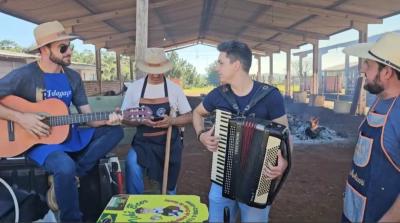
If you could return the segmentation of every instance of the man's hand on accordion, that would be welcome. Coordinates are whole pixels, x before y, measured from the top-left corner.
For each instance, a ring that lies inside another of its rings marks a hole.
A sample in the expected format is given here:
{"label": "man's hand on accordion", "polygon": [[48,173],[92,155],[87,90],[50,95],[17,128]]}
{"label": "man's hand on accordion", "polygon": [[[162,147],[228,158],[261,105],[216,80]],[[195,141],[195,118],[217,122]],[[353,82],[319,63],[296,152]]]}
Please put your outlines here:
{"label": "man's hand on accordion", "polygon": [[205,132],[200,134],[199,136],[199,140],[207,149],[208,150],[212,152],[216,152],[218,147],[218,141],[219,139],[213,135],[214,129],[214,125],[211,129]]}
{"label": "man's hand on accordion", "polygon": [[280,149],[278,153],[277,165],[276,166],[272,166],[269,162],[268,165],[269,166],[264,166],[263,169],[263,174],[272,180],[282,175],[286,169],[288,165],[288,161],[283,158],[282,152]]}

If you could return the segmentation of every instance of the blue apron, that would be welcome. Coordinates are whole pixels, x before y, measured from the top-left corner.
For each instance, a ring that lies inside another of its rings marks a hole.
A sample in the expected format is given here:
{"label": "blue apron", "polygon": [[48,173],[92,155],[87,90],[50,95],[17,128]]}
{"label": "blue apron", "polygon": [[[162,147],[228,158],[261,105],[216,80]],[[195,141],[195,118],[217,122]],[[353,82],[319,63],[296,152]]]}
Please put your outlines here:
{"label": "blue apron", "polygon": [[[162,183],[163,171],[165,152],[167,129],[165,128],[154,128],[143,125],[137,126],[137,131],[132,142],[132,146],[135,150],[137,154],[139,164],[146,169],[148,177]],[[179,174],[183,144],[179,134],[179,129],[176,127],[172,127],[171,142],[171,151],[169,165],[168,181],[167,190],[173,190],[175,188]],[[164,76],[164,91],[165,97],[161,98],[155,98],[149,99],[144,97],[147,84],[147,75],[142,88],[139,104],[141,106],[146,106],[150,108],[155,116],[162,116],[165,114],[170,114],[170,104],[168,98],[168,92],[166,80]]]}
{"label": "blue apron", "polygon": [[342,217],[343,222],[376,222],[390,209],[400,192],[400,167],[389,154],[384,145],[383,141],[385,132],[384,131],[387,119],[389,117],[392,107],[395,105],[398,98],[394,98],[385,114],[380,114],[374,112],[377,102],[373,105],[364,121],[360,127],[360,133],[353,158],[352,168],[348,177],[345,190],[344,205],[344,209]]}
{"label": "blue apron", "polygon": [[[42,144],[34,146],[28,151],[28,155],[32,160],[36,161],[39,165],[43,165],[48,155],[55,151],[76,152],[81,150],[87,146],[90,141],[92,137],[94,132],[94,128],[78,128],[78,126],[73,124],[71,126],[68,138],[61,144]],[[55,98],[62,100],[68,108],[70,106],[72,98],[72,90],[67,77],[63,72],[58,74],[44,74],[44,83],[45,89],[43,97],[44,99]]]}

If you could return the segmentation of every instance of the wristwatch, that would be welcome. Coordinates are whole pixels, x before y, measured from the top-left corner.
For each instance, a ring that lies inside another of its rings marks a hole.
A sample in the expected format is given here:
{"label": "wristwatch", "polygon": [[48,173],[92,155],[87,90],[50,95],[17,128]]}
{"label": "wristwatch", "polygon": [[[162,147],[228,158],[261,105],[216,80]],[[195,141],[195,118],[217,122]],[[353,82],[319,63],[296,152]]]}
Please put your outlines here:
{"label": "wristwatch", "polygon": [[197,140],[200,141],[200,137],[202,133],[209,131],[205,129],[203,129],[198,133],[197,138]]}

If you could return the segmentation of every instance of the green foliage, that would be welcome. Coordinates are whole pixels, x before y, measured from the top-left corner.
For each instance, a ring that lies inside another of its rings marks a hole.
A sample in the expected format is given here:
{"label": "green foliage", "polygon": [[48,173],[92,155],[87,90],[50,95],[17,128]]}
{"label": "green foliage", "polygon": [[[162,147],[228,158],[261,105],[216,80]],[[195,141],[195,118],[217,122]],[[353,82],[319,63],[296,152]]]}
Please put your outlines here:
{"label": "green foliage", "polygon": [[16,52],[26,52],[27,50],[19,45],[19,44],[14,41],[10,40],[1,40],[0,43],[0,50],[6,50]]}
{"label": "green foliage", "polygon": [[[129,80],[131,79],[130,74],[130,58],[127,56],[125,56],[121,55],[121,60],[120,58],[121,64],[121,75],[123,78],[123,80]],[[133,64],[132,67],[133,68],[134,68]]]}
{"label": "green foliage", "polygon": [[207,84],[206,79],[202,76],[198,74],[195,67],[182,58],[179,58],[178,54],[175,51],[168,53],[167,56],[173,65],[173,69],[169,72],[169,76],[172,78],[176,78],[181,80],[181,84],[183,88],[200,87],[206,86]]}
{"label": "green foliage", "polygon": [[104,51],[101,52],[101,64],[102,76],[102,80],[116,80],[117,78],[116,58],[116,54],[113,52],[109,52],[104,50]]}
{"label": "green foliage", "polygon": [[214,86],[218,86],[220,81],[219,80],[219,75],[216,69],[217,65],[217,63],[219,62],[215,61],[209,65],[206,69],[207,73],[207,81],[209,85]]}
{"label": "green foliage", "polygon": [[89,64],[95,64],[95,56],[93,52],[90,50],[86,49],[81,52],[77,52],[75,49],[72,58],[73,62]]}

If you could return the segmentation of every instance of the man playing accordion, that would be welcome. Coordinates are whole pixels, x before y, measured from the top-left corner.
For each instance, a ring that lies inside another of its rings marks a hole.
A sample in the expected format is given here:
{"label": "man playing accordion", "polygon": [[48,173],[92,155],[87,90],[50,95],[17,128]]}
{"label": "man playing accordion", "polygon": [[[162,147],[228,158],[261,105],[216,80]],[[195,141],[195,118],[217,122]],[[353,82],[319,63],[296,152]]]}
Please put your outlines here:
{"label": "man playing accordion", "polygon": [[[288,127],[288,122],[285,110],[282,96],[277,88],[252,80],[249,75],[249,72],[252,60],[252,52],[246,44],[238,41],[227,41],[218,45],[219,54],[217,68],[222,85],[212,90],[204,99],[194,111],[193,118],[193,124],[199,140],[210,152],[217,152],[219,138],[214,135],[214,127],[209,130],[204,129],[203,117],[218,109],[242,116],[255,118],[272,121]],[[209,222],[223,222],[224,208],[228,206],[230,213],[230,221],[235,222],[235,216],[240,210],[241,222],[267,222],[270,208],[270,204],[264,208],[252,207],[244,203],[223,197],[222,186],[212,182],[209,194]],[[285,172],[288,167],[288,162],[280,150],[277,153],[276,165],[263,165],[261,174],[271,180],[281,177]],[[231,95],[231,99],[225,95],[224,91],[229,91]],[[254,98],[259,98],[255,103]]]}

